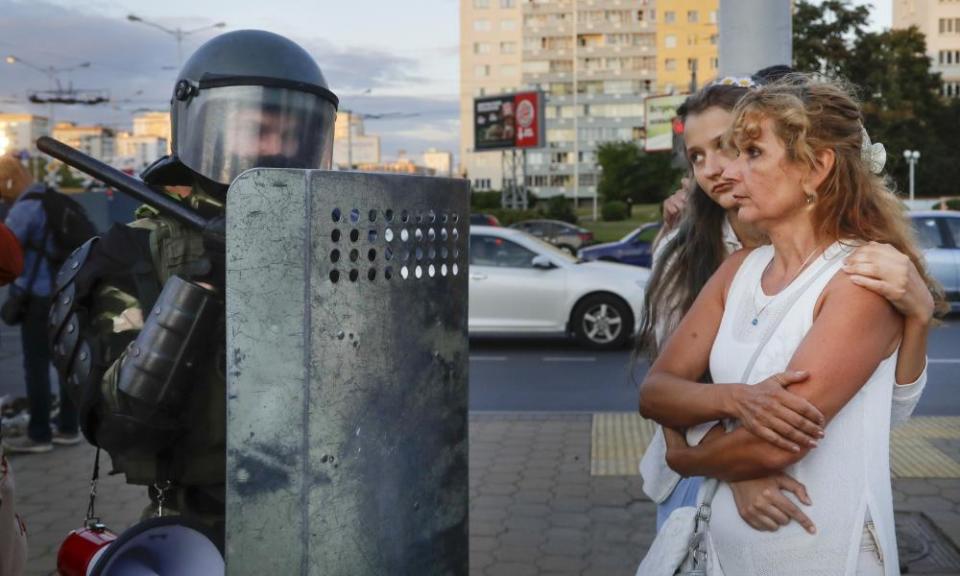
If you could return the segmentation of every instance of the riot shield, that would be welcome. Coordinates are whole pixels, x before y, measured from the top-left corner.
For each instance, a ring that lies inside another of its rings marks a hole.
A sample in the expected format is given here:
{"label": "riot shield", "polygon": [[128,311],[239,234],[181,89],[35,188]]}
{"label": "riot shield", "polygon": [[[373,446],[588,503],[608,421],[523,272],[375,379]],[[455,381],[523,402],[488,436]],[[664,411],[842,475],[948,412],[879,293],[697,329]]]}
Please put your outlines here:
{"label": "riot shield", "polygon": [[230,186],[227,204],[227,420],[226,557],[228,574],[378,575],[385,574],[466,574],[468,553],[467,398],[467,271],[469,236],[469,185],[461,180],[347,172],[259,169],[246,172]]}

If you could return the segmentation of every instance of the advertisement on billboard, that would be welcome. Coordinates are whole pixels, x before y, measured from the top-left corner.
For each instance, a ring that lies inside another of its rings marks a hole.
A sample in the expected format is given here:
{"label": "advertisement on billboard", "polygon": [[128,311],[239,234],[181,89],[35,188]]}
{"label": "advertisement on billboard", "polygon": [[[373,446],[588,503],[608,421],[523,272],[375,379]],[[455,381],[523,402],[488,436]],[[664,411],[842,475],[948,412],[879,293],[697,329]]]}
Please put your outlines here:
{"label": "advertisement on billboard", "polygon": [[516,148],[537,148],[544,145],[542,110],[542,95],[538,92],[524,92],[475,99],[474,105],[474,118],[475,150],[498,150]]}
{"label": "advertisement on billboard", "polygon": [[644,100],[646,137],[645,144],[645,151],[649,152],[664,151],[671,151],[673,147],[673,120],[676,115],[676,109],[687,99],[687,94],[648,97]]}

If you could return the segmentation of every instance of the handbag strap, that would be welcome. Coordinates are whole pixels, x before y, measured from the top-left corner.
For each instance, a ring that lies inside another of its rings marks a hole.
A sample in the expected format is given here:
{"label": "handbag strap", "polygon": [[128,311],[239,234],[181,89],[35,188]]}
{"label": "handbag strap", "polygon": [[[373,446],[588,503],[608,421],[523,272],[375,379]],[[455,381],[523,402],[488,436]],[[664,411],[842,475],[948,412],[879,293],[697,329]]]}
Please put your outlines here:
{"label": "handbag strap", "polygon": [[[759,344],[748,362],[741,378],[741,382],[746,382],[761,353],[783,320],[796,302],[807,290],[832,264],[831,259],[826,259],[799,289],[793,290],[789,293],[784,306],[780,307],[762,336]],[[719,481],[714,478],[707,478],[702,486],[694,533],[694,545],[691,550],[696,560],[705,562],[706,554],[703,548],[703,535],[708,527],[711,515],[711,504],[719,486]]]}

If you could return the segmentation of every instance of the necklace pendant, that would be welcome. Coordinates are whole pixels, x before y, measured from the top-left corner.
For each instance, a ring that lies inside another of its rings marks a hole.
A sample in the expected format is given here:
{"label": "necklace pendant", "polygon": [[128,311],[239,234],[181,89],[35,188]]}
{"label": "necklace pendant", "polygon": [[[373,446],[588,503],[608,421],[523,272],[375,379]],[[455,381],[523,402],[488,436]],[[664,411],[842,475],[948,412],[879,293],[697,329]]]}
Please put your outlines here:
{"label": "necklace pendant", "polygon": [[756,316],[751,322],[752,325],[755,326],[758,324],[758,319]]}

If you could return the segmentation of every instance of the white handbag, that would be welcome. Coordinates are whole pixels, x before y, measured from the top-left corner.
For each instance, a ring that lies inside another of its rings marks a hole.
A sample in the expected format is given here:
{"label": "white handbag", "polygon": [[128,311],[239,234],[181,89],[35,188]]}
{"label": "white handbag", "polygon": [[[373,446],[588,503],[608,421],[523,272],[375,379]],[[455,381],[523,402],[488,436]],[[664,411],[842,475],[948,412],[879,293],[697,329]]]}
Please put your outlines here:
{"label": "white handbag", "polygon": [[[719,485],[717,479],[704,479],[698,497],[698,507],[686,506],[675,509],[665,521],[637,570],[636,576],[719,576],[719,567],[715,552],[711,546],[708,530],[711,513],[711,503]],[[797,290],[791,293],[786,303],[772,319],[746,367],[740,382],[746,382],[758,358],[775,331],[796,301],[817,278],[830,266],[827,261]]]}

